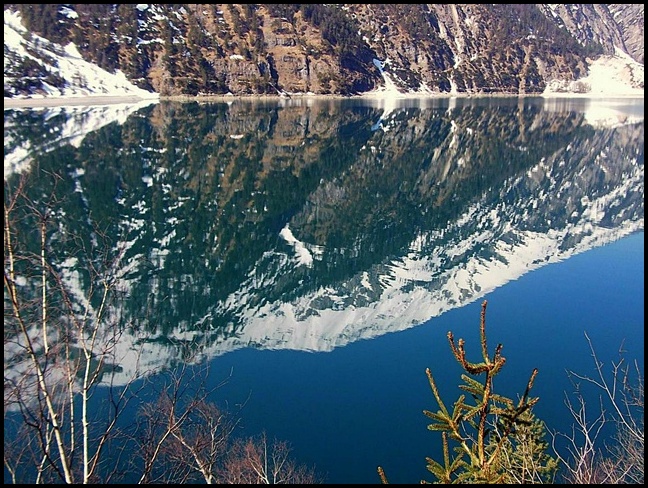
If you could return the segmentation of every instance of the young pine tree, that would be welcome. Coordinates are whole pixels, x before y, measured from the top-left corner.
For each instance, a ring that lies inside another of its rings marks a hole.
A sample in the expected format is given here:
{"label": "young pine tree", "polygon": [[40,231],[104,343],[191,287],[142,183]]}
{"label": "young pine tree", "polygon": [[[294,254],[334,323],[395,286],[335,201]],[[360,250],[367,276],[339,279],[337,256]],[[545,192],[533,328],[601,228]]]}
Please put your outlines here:
{"label": "young pine tree", "polygon": [[[544,438],[546,431],[545,424],[536,418],[532,409],[540,398],[528,396],[538,371],[534,369],[523,394],[517,401],[495,393],[493,389],[493,378],[500,372],[506,361],[501,354],[502,344],[497,346],[492,357],[488,355],[485,326],[486,300],[482,305],[480,327],[482,362],[470,362],[466,357],[463,338],[455,342],[452,332],[447,333],[453,355],[465,371],[461,376],[463,383],[458,386],[464,391],[454,403],[452,409],[448,409],[440,395],[435,381],[430,370],[426,370],[430,386],[439,407],[437,413],[425,409],[423,413],[434,421],[428,426],[429,430],[440,432],[443,450],[443,463],[426,457],[427,468],[436,478],[437,483],[551,483],[558,467],[558,461],[547,453],[548,445]],[[387,477],[380,466],[377,471],[383,483],[387,483]]]}

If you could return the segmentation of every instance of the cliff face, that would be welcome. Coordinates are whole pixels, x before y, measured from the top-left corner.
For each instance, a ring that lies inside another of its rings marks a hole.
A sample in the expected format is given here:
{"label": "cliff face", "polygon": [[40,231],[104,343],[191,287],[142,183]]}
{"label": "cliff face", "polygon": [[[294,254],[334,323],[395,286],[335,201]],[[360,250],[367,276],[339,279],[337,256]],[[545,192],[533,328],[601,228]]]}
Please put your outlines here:
{"label": "cliff face", "polygon": [[[374,90],[388,83],[401,92],[541,94],[551,83],[565,86],[587,75],[589,63],[602,55],[625,55],[643,65],[643,5],[584,4],[570,5],[546,4],[524,5],[487,4],[418,4],[398,5],[366,4],[294,5],[280,4],[108,4],[96,5],[74,4],[5,4],[5,12],[19,12],[29,36],[36,34],[63,47],[72,41],[84,59],[111,72],[121,71],[139,87],[165,95],[314,93],[351,95]],[[9,66],[10,80],[5,79],[5,97],[42,93],[45,83],[54,87],[69,81],[56,77],[58,66],[40,52],[19,53],[8,51],[5,41],[5,75]]]}
{"label": "cliff face", "polygon": [[633,59],[643,64],[644,62],[644,4],[609,4],[608,7],[613,17],[615,22],[618,26],[625,49]]}

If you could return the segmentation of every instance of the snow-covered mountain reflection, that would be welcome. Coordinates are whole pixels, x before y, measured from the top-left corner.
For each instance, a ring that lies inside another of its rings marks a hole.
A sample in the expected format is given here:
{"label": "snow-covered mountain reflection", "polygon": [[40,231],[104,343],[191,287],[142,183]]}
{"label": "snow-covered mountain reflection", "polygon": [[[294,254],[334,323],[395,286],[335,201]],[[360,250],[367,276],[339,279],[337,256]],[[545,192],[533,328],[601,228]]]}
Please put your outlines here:
{"label": "snow-covered mountain reflection", "polygon": [[[5,180],[15,173],[22,173],[29,170],[29,166],[37,154],[51,151],[65,145],[70,145],[78,148],[86,135],[104,126],[112,123],[123,124],[127,118],[141,108],[151,105],[155,101],[149,100],[145,100],[133,103],[111,104],[99,106],[65,106],[37,109],[17,109],[5,110],[4,118],[5,122],[4,127],[5,132],[4,143],[4,176]],[[41,135],[41,139],[32,140],[28,135],[30,127],[38,127]]]}
{"label": "snow-covered mountain reflection", "polygon": [[[531,99],[416,101],[407,99],[385,106],[369,100],[308,103],[157,104],[97,138],[118,141],[118,147],[100,146],[90,138],[78,149],[76,166],[65,171],[87,203],[65,207],[60,214],[75,221],[60,228],[80,232],[88,219],[101,223],[113,240],[122,299],[113,313],[131,324],[118,344],[119,381],[124,382],[135,372],[171,367],[181,361],[199,361],[244,347],[322,351],[416,326],[453,308],[463,306],[530,271],[643,229],[644,141],[643,111],[624,111],[617,105],[593,113],[591,104],[559,102],[546,108],[547,101]],[[40,166],[58,165],[54,157]],[[64,263],[66,250],[62,250],[58,263]],[[384,130],[373,130],[378,120]]]}

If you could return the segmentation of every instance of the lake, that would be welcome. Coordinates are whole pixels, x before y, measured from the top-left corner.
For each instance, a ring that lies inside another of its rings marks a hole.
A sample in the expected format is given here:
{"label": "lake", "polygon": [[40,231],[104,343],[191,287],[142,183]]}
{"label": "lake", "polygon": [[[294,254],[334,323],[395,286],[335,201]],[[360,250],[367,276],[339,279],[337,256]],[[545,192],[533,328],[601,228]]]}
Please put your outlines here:
{"label": "lake", "polygon": [[[563,399],[572,388],[566,371],[595,374],[586,332],[599,358],[608,366],[622,346],[628,360],[644,361],[644,99],[498,98],[309,99],[247,100],[13,110],[5,110],[5,198],[26,175],[25,191],[38,206],[50,208],[53,223],[48,233],[52,263],[79,304],[93,281],[84,270],[108,263],[119,298],[109,311],[123,325],[112,382],[125,385],[133,375],[172,370],[184,364],[208,369],[213,386],[231,374],[228,383],[218,389],[213,401],[240,404],[243,432],[252,435],[262,431],[292,444],[294,459],[316,467],[330,483],[380,483],[376,468],[383,465],[391,484],[434,480],[425,468],[425,456],[440,459],[440,435],[429,431],[423,409],[438,410],[424,371],[429,366],[450,404],[457,398],[460,370],[448,347],[447,331],[466,340],[467,351],[478,354],[480,303],[488,299],[487,324],[490,349],[502,342],[507,364],[496,381],[495,390],[513,397],[522,393],[533,367],[540,369],[532,392],[541,399],[534,411],[554,430],[567,431],[573,423]],[[40,242],[28,220],[15,224],[25,249],[38,249]],[[21,374],[20,357],[5,345],[5,383]],[[101,250],[101,260],[79,248]]]}

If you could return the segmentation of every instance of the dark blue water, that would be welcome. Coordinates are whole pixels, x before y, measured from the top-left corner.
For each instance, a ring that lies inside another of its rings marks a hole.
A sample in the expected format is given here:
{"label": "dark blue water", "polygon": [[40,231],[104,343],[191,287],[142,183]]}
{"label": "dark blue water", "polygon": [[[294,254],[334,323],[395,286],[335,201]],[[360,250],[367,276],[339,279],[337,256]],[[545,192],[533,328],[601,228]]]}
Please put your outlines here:
{"label": "dark blue water", "polygon": [[[426,430],[428,419],[421,413],[423,409],[438,410],[424,374],[426,366],[431,368],[449,405],[457,399],[460,370],[451,354],[446,337],[447,331],[452,330],[456,338],[464,337],[474,359],[478,360],[480,301],[450,311],[418,327],[351,344],[328,353],[239,350],[214,359],[210,366],[214,379],[221,370],[224,377],[233,367],[233,377],[219,393],[231,401],[249,399],[242,413],[244,428],[251,434],[265,429],[270,435],[292,442],[294,457],[326,474],[328,483],[379,483],[376,467],[382,465],[391,483],[417,483],[422,479],[434,481],[425,468],[425,455],[440,459],[440,435]],[[572,391],[566,370],[594,376],[594,364],[585,334],[589,336],[599,358],[608,366],[623,345],[627,359],[637,359],[644,368],[644,233],[640,232],[615,242],[531,272],[487,295],[487,331],[490,354],[499,341],[508,362],[495,382],[496,391],[513,396],[522,393],[532,369],[540,369],[532,393],[541,398],[534,412],[554,430],[567,432],[573,422],[564,403],[565,394]]]}

